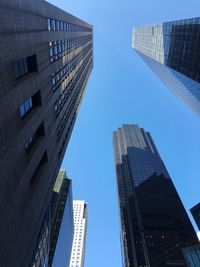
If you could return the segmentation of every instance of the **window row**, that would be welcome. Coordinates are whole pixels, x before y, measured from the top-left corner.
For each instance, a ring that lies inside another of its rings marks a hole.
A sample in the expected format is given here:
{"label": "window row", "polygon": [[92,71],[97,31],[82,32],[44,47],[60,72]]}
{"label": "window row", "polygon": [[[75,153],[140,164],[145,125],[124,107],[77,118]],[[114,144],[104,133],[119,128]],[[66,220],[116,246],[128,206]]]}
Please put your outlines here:
{"label": "window row", "polygon": [[74,122],[76,114],[74,113],[70,123],[69,127],[68,127],[64,137],[58,153],[59,158],[60,157],[62,153],[63,149],[64,148],[66,143],[68,139],[68,136],[71,131],[74,124]]}
{"label": "window row", "polygon": [[75,49],[86,43],[91,40],[91,37],[89,36],[83,36],[85,37],[75,38],[72,39],[72,38],[62,40],[52,41],[54,42],[49,42],[49,50],[50,62],[53,62],[66,55]]}
{"label": "window row", "polygon": [[55,20],[55,19],[48,18],[47,20],[48,28],[49,31],[75,31],[73,32],[82,31],[90,31],[92,30],[88,27],[86,27],[71,23],[59,20]]}
{"label": "window row", "polygon": [[35,54],[24,58],[18,59],[18,60],[14,62],[14,65],[15,79],[17,79],[29,73],[34,72],[38,72],[37,59],[36,55]]}
{"label": "window row", "polygon": [[53,91],[54,91],[60,86],[61,82],[61,80],[66,78],[68,76],[69,72],[71,72],[76,66],[80,61],[87,53],[91,48],[91,44],[90,44],[80,52],[70,61],[66,64],[64,65],[54,73],[52,73],[52,79]]}
{"label": "window row", "polygon": [[87,64],[89,60],[90,56],[89,54],[88,56],[85,60],[85,64],[80,67],[76,74],[72,78],[66,87],[62,92],[62,93],[59,97],[55,103],[54,109],[57,117],[59,113],[62,108],[62,107],[66,101],[66,100],[70,94],[79,79]]}
{"label": "window row", "polygon": [[[65,111],[63,116],[62,119],[61,119],[56,131],[57,135],[57,141],[58,143],[62,135],[64,129],[70,116],[72,112],[72,111],[75,107],[75,105],[77,109],[80,103],[81,99],[81,97],[77,103],[77,100],[85,80],[85,76],[84,74],[80,80],[79,77],[76,77],[75,81],[75,85],[78,80],[77,88],[72,97],[69,104],[68,105],[66,111]],[[89,63],[87,67],[88,68],[84,68],[83,72],[87,73],[89,71],[90,65]],[[80,75],[81,77],[81,74]],[[73,87],[72,88],[73,90]]]}

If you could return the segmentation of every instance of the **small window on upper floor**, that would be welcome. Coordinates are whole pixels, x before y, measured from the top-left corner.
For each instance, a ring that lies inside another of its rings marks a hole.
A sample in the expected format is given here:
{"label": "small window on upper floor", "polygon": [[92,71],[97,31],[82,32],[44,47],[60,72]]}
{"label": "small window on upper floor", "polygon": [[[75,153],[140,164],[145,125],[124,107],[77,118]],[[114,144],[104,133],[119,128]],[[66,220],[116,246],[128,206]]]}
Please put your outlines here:
{"label": "small window on upper floor", "polygon": [[17,79],[29,73],[34,72],[38,72],[37,59],[36,54],[34,55],[17,60],[14,64],[15,78],[16,79]]}
{"label": "small window on upper floor", "polygon": [[27,99],[21,104],[19,109],[20,113],[21,120],[22,119],[24,119],[34,107],[42,105],[41,104],[41,99],[40,90],[32,96]]}

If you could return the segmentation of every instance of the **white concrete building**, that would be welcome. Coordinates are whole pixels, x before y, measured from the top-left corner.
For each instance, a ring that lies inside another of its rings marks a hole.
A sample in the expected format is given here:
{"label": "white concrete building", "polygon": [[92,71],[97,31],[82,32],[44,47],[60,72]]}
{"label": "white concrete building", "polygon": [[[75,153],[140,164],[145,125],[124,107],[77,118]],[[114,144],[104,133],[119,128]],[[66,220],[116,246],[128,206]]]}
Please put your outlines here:
{"label": "white concrete building", "polygon": [[70,263],[70,267],[83,267],[84,265],[85,251],[86,240],[87,220],[87,203],[83,200],[77,200],[73,201],[74,224],[74,236],[72,249]]}

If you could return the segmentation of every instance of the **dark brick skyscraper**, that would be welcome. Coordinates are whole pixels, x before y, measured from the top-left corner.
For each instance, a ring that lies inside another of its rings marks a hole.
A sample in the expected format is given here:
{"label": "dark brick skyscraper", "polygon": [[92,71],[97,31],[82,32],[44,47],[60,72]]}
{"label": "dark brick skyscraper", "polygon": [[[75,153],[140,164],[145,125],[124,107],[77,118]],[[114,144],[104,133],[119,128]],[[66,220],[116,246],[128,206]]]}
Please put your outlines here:
{"label": "dark brick skyscraper", "polygon": [[149,267],[165,267],[174,266],[186,267],[181,249],[187,246],[192,245],[197,243],[197,237],[179,197],[166,169],[163,162],[160,157],[150,134],[136,125],[124,125],[114,133],[114,148],[117,178],[119,204],[121,223],[121,242],[124,267],[138,267],[142,266]]}
{"label": "dark brick skyscraper", "polygon": [[36,245],[38,235],[50,201],[52,189],[66,149],[77,115],[87,81],[93,65],[93,47],[92,26],[42,0],[0,0],[0,115],[0,212],[1,216],[0,225],[0,266],[9,267],[28,267],[33,255],[33,249]]}

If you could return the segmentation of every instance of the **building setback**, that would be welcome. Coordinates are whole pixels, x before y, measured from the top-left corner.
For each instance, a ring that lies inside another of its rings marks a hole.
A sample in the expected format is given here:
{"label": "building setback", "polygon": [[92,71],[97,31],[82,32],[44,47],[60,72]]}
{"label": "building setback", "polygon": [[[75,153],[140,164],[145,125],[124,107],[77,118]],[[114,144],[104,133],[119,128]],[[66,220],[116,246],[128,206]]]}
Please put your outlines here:
{"label": "building setback", "polygon": [[135,50],[155,73],[164,82],[166,86],[170,88],[172,92],[186,103],[200,116],[200,18],[190,18],[192,19],[187,19],[162,23],[149,25],[138,27],[133,30],[132,45]]}
{"label": "building setback", "polygon": [[113,136],[117,181],[120,214],[121,230],[121,242],[123,261],[123,267],[137,267],[141,266],[152,267],[186,266],[181,249],[194,244],[198,242],[197,237],[177,192],[161,159],[149,132],[148,132],[136,125],[124,125],[114,132]]}
{"label": "building setback", "polygon": [[11,1],[1,0],[0,5],[1,14],[0,19],[0,68],[1,72],[0,79],[0,175],[0,208],[1,218],[0,229],[1,233],[0,240],[0,266],[11,267],[28,267],[33,257],[34,251],[38,241],[38,237],[47,212],[53,187],[76,119],[87,81],[93,65],[93,33],[92,26],[77,18],[42,0],[15,0]]}
{"label": "building setback", "polygon": [[87,221],[87,204],[85,201],[81,200],[76,200],[74,201],[73,202],[74,222],[74,236],[72,249],[70,263],[69,267],[84,267],[85,251],[86,245],[86,241]]}

